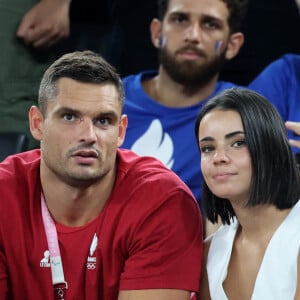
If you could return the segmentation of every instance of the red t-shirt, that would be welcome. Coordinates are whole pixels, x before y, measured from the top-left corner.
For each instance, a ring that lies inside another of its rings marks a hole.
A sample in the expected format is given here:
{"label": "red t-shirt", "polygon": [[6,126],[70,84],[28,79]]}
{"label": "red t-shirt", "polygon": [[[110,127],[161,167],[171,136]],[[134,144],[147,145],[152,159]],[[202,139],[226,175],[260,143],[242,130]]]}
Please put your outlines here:
{"label": "red t-shirt", "polygon": [[[179,289],[197,291],[199,287],[202,251],[202,231],[201,216],[198,205],[186,185],[172,172],[155,159],[136,156],[133,152],[126,150],[118,150],[118,174],[114,188],[104,208],[96,219],[82,227],[67,227],[60,224],[56,225],[65,278],[68,283],[65,299],[112,300],[117,299],[119,290],[144,289]],[[7,158],[0,166],[0,299],[54,299],[48,248],[41,212],[41,187],[39,171],[40,161],[40,153],[38,149]]]}

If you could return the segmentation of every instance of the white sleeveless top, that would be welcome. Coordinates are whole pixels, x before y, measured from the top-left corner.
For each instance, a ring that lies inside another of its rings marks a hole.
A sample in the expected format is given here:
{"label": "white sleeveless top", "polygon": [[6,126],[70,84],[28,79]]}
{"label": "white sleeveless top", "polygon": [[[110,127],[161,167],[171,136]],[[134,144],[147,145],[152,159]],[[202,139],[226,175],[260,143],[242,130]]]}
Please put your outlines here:
{"label": "white sleeveless top", "polygon": [[[251,300],[287,300],[294,299],[294,295],[296,290],[297,280],[297,262],[300,243],[300,201],[298,201],[284,220],[275,232],[268,245],[256,279],[254,288]],[[207,270],[210,294],[212,300],[226,300],[228,299],[223,289],[223,282],[227,275],[227,271],[232,249],[234,239],[238,226],[236,218],[230,225],[221,226],[212,238],[207,260]]]}

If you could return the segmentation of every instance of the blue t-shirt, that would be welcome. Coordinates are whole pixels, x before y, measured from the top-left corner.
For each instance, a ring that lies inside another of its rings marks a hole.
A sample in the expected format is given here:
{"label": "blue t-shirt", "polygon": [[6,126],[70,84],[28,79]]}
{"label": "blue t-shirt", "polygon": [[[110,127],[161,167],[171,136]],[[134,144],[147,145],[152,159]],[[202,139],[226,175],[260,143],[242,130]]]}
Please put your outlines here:
{"label": "blue t-shirt", "polygon": [[[125,141],[122,147],[132,150],[140,155],[147,155],[156,157],[177,174],[189,187],[200,204],[202,178],[202,174],[200,168],[200,155],[194,131],[195,121],[199,111],[208,99],[202,101],[195,105],[179,108],[173,108],[162,105],[149,97],[142,88],[141,81],[146,78],[157,76],[157,71],[147,71],[135,75],[131,75],[123,79],[125,90],[125,103],[124,112],[128,117],[128,126]],[[224,90],[236,86],[235,84],[227,82],[217,82],[215,90],[209,98]]]}
{"label": "blue t-shirt", "polygon": [[[284,121],[293,121],[300,122],[300,55],[290,54],[286,54],[273,62],[269,65],[249,84],[249,88],[258,92],[265,96],[278,110]],[[300,139],[297,135],[296,137],[293,132],[289,131],[288,134],[289,138],[294,139]],[[300,152],[300,148],[293,147],[293,152]]]}

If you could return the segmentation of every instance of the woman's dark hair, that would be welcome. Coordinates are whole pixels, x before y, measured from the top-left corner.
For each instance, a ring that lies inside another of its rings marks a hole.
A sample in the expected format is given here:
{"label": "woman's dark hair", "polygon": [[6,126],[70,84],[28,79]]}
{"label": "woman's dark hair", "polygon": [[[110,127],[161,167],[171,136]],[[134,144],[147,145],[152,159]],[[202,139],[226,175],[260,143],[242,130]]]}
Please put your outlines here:
{"label": "woman's dark hair", "polygon": [[[238,112],[241,118],[245,134],[245,138],[252,165],[251,192],[246,206],[252,206],[264,204],[273,204],[279,209],[291,208],[298,200],[300,195],[300,179],[299,171],[288,140],[284,123],[274,106],[265,98],[261,95],[253,91],[243,88],[229,89],[209,100],[198,115],[195,125],[195,133],[198,145],[199,131],[199,127],[204,116],[213,110],[232,110]],[[235,213],[230,203],[227,199],[220,198],[212,193],[204,181],[203,186],[202,199],[207,216],[211,222],[216,223],[219,215],[224,224],[229,224]]]}

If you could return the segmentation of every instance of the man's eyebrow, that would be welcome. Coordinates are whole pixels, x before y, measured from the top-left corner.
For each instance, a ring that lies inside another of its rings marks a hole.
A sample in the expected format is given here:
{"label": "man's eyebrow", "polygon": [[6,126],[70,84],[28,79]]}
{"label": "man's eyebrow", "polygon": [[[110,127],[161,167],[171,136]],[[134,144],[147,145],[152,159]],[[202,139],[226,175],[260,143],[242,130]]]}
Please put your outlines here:
{"label": "man's eyebrow", "polygon": [[106,112],[101,112],[94,117],[95,118],[101,118],[105,117],[116,118],[116,119],[120,116],[114,111],[104,111]]}
{"label": "man's eyebrow", "polygon": [[182,17],[187,17],[191,14],[189,12],[179,11],[174,11],[170,12],[170,17],[177,17],[175,16],[179,17],[177,16]]}
{"label": "man's eyebrow", "polygon": [[[61,107],[57,109],[56,114],[66,113],[77,114],[82,114],[79,110],[68,107]],[[116,116],[117,118],[118,114],[113,110],[106,110],[108,111],[99,112],[99,113],[95,115],[95,118],[106,116]]]}
{"label": "man's eyebrow", "polygon": [[210,14],[203,14],[201,18],[203,19],[201,20],[208,21],[216,21],[222,23],[223,23],[223,20],[218,16],[217,16]]}
{"label": "man's eyebrow", "polygon": [[59,107],[55,113],[59,113],[57,114],[65,112],[77,114],[79,113],[79,111],[75,109],[67,107],[60,107],[60,109]]}

